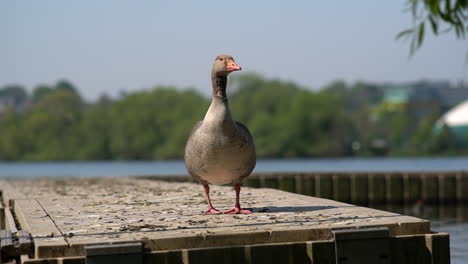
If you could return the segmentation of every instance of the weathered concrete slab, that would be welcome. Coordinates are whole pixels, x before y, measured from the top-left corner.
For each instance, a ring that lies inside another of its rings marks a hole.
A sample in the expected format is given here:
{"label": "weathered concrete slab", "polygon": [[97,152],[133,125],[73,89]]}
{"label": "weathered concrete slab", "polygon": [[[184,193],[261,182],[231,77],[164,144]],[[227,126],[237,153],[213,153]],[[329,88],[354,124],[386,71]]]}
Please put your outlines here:
{"label": "weathered concrete slab", "polygon": [[[85,245],[142,241],[145,250],[174,250],[188,248],[227,247],[260,244],[331,240],[332,230],[383,226],[387,226],[392,236],[420,234],[428,234],[430,230],[429,222],[418,218],[367,208],[355,206],[330,200],[299,195],[277,190],[244,188],[241,197],[243,207],[252,209],[253,213],[249,215],[215,215],[205,216],[201,214],[206,208],[201,186],[191,183],[173,183],[147,180],[125,179],[106,179],[33,180],[9,181],[10,186],[17,192],[27,196],[26,200],[21,199],[14,202],[14,209],[21,227],[31,233],[36,246],[36,257],[45,258],[83,256]],[[233,206],[235,198],[234,192],[231,187],[213,186],[211,195],[214,205],[219,209],[226,210]]]}

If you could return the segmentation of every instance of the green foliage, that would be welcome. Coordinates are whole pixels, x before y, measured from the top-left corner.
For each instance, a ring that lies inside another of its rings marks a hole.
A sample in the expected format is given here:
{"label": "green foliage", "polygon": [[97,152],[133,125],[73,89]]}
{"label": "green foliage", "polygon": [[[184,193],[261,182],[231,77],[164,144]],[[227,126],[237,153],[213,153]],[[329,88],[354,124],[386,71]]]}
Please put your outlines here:
{"label": "green foliage", "polygon": [[244,75],[235,80],[240,88],[231,95],[230,103],[234,116],[248,126],[255,139],[258,157],[294,157],[317,156],[342,156],[346,152],[348,140],[347,135],[350,131],[348,119],[345,114],[345,105],[341,95],[326,93],[315,93],[292,83],[275,80],[265,80],[257,75]]}
{"label": "green foliage", "polygon": [[[433,34],[437,36],[441,33],[445,33],[454,30],[457,38],[464,39],[468,30],[468,0],[408,0],[409,11],[410,9],[413,19],[413,26],[410,28],[402,31],[397,35],[397,39],[402,37],[411,38],[410,47],[410,55],[413,55],[416,50],[422,46],[424,40],[426,29],[426,24],[431,27]],[[442,27],[446,27],[445,28],[441,30]]]}
{"label": "green foliage", "polygon": [[428,147],[429,149],[428,143],[432,138],[433,134],[433,130],[438,119],[440,115],[440,110],[434,110],[419,123],[411,139],[411,143],[415,153],[424,153],[424,154],[428,153]]}
{"label": "green foliage", "polygon": [[74,158],[77,150],[80,146],[78,128],[81,118],[83,104],[78,96],[70,91],[60,90],[55,90],[42,98],[33,108],[29,110],[27,115],[23,116],[22,129],[24,140],[29,143],[29,151],[23,155],[23,159],[30,160],[66,160]]}
{"label": "green foliage", "polygon": [[32,101],[35,103],[39,102],[42,98],[43,97],[53,90],[53,89],[46,85],[39,85],[33,90],[32,97]]}
{"label": "green foliage", "polygon": [[[467,153],[468,149],[459,147],[448,127],[440,133],[433,133],[434,124],[443,111],[431,94],[424,97],[410,97],[409,101],[396,104],[384,101],[384,88],[360,82],[350,86],[342,81],[332,82],[319,91],[313,91],[290,82],[266,79],[257,74],[245,74],[232,79],[229,88],[229,103],[235,119],[247,125],[254,137],[259,158],[327,157],[385,155],[406,155]],[[0,160],[110,160],[115,159],[136,160],[159,159],[179,159],[183,157],[186,140],[191,129],[196,122],[203,119],[211,100],[192,90],[181,91],[173,87],[162,86],[146,91],[133,92],[114,100],[104,95],[92,105],[83,102],[76,88],[65,80],[55,85],[37,87],[29,98],[17,89],[8,89],[9,93],[21,95],[31,102],[25,110],[0,112]]]}
{"label": "green foliage", "polygon": [[110,138],[110,145],[111,151],[116,159],[161,159],[178,158],[182,157],[186,140],[192,126],[199,120],[203,118],[204,113],[208,107],[208,100],[197,93],[193,91],[180,92],[173,87],[159,87],[149,92],[139,92],[131,94],[113,105],[111,110],[112,130]]}
{"label": "green foliage", "polygon": [[3,119],[0,119],[0,129],[1,133],[0,140],[0,160],[21,160],[24,153],[28,152],[28,143],[24,141],[24,137],[22,135],[25,131],[20,127],[21,121],[17,115],[13,113]]}
{"label": "green foliage", "polygon": [[456,150],[456,144],[455,144],[453,135],[450,129],[447,125],[444,125],[441,130],[439,134],[438,132],[429,142],[428,145],[428,149],[429,153],[448,153],[452,152]]}
{"label": "green foliage", "polygon": [[83,112],[81,120],[77,128],[77,132],[80,146],[76,150],[75,155],[75,159],[84,160],[107,160],[112,158],[112,153],[110,147],[111,125],[112,123],[110,117],[110,107],[107,105],[102,103],[98,103],[90,107],[90,108]]}

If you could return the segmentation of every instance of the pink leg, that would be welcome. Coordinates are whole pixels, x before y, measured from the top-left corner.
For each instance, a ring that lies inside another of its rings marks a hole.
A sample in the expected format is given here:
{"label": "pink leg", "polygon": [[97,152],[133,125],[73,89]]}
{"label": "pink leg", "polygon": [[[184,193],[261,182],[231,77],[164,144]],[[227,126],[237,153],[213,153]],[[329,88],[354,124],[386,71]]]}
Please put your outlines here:
{"label": "pink leg", "polygon": [[244,209],[241,209],[240,202],[240,193],[241,185],[240,183],[237,183],[234,185],[234,189],[236,193],[236,202],[234,208],[230,210],[222,212],[225,214],[248,214],[252,213],[252,211]]}
{"label": "pink leg", "polygon": [[207,211],[203,214],[207,215],[212,214],[220,214],[221,212],[213,207],[212,203],[211,202],[209,194],[210,188],[208,184],[203,184],[205,196],[207,200],[208,204],[208,207]]}

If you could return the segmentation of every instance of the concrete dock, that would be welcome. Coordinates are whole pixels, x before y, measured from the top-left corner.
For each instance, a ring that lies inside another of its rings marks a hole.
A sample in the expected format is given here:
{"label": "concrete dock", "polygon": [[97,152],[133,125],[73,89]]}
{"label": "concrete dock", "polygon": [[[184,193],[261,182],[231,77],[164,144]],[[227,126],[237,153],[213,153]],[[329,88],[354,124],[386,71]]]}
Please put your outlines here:
{"label": "concrete dock", "polygon": [[[242,206],[254,212],[248,215],[201,215],[207,207],[200,184],[123,178],[103,178],[99,179],[33,180],[0,180],[3,207],[0,219],[2,232],[1,243],[2,260],[6,263],[182,263],[186,264],[203,263],[449,263],[449,234],[431,232],[429,221],[413,217],[352,205],[331,200],[300,195],[278,190],[243,188],[241,198]],[[232,187],[213,186],[211,194],[212,201],[217,209],[225,210],[233,207],[235,196]]]}

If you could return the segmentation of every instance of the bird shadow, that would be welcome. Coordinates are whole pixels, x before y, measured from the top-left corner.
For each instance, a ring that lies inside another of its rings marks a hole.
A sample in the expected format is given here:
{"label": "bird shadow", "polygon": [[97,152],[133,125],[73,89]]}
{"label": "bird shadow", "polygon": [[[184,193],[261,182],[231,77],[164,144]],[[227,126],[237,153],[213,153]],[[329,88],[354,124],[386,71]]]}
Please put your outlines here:
{"label": "bird shadow", "polygon": [[290,212],[306,212],[324,210],[338,208],[335,206],[268,206],[269,207],[248,208],[254,213],[271,213]]}

